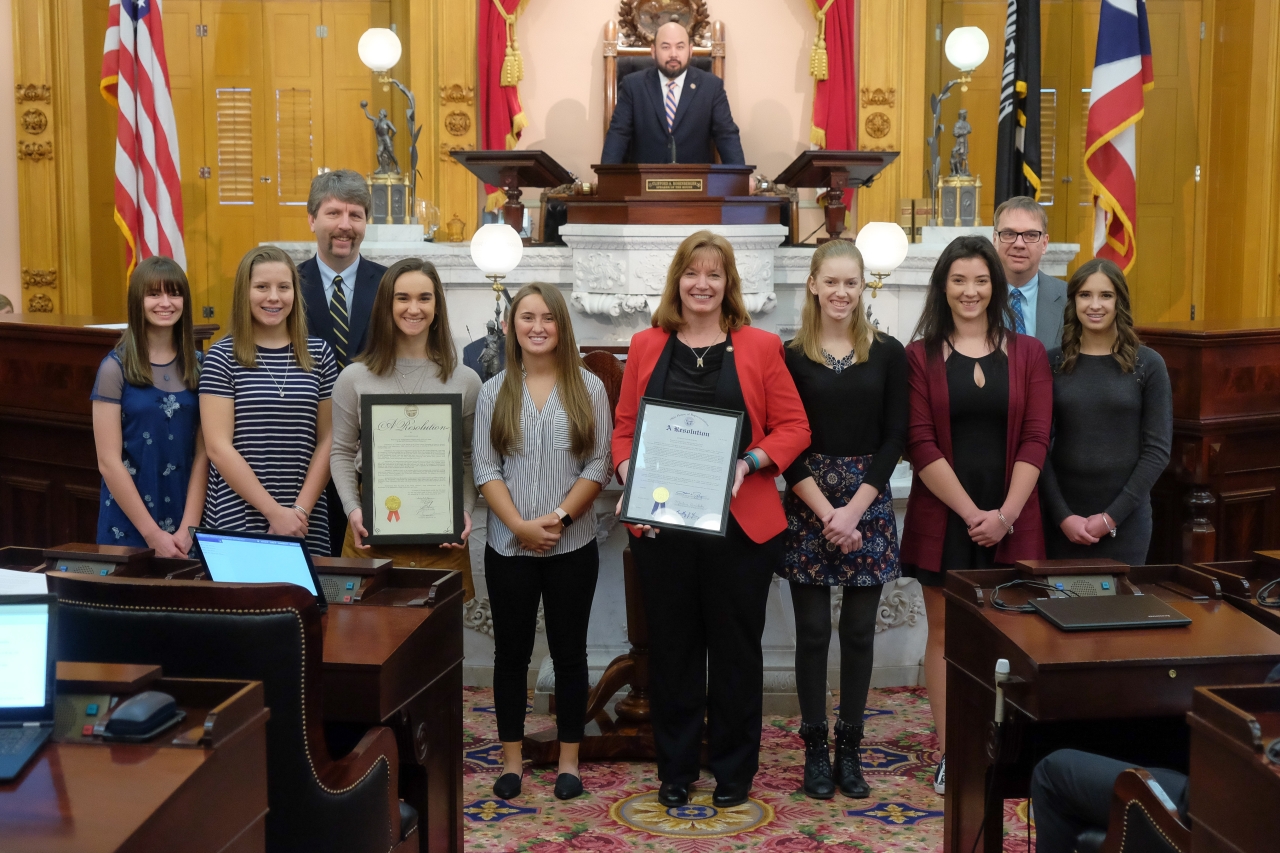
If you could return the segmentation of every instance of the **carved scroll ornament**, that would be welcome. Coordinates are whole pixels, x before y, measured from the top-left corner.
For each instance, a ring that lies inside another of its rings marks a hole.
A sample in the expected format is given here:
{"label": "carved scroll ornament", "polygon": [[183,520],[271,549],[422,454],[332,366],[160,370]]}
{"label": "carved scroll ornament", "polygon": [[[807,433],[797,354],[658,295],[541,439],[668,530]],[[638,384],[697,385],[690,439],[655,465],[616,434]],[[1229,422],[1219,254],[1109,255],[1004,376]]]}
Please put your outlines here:
{"label": "carved scroll ornament", "polygon": [[23,84],[19,83],[15,85],[15,94],[18,102],[42,101],[46,103],[51,103],[52,94],[50,85]]}
{"label": "carved scroll ornament", "polygon": [[626,46],[647,47],[652,45],[657,29],[663,24],[674,20],[680,22],[690,33],[691,39],[696,46],[707,47],[711,46],[710,19],[705,0],[622,0],[618,13],[620,34],[619,42]]}

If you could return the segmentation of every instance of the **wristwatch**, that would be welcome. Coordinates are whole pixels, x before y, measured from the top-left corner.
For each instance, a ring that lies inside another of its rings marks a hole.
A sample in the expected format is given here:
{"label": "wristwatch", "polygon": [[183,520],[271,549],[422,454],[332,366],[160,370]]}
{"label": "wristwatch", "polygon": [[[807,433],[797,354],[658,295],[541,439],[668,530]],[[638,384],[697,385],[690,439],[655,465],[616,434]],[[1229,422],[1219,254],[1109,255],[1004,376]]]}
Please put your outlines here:
{"label": "wristwatch", "polygon": [[572,524],[574,520],[568,513],[558,506],[554,511],[559,518],[563,529],[566,528]]}

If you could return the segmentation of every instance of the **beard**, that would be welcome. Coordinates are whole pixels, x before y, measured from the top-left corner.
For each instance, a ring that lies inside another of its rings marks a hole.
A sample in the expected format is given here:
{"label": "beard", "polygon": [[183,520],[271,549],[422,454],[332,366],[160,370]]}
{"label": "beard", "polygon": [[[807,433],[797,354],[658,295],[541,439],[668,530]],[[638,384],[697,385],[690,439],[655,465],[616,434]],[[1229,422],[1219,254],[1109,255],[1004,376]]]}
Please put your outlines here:
{"label": "beard", "polygon": [[663,64],[658,65],[661,74],[668,79],[673,79],[677,78],[689,68],[689,62],[684,62],[677,68],[673,70]]}

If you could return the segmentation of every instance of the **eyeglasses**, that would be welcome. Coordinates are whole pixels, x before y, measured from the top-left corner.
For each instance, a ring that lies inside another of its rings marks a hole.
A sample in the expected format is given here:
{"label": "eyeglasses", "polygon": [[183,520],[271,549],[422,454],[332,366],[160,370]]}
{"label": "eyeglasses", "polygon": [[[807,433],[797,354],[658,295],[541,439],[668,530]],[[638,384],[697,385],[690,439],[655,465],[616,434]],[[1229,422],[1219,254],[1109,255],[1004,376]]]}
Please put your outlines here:
{"label": "eyeglasses", "polygon": [[1002,230],[996,232],[1000,241],[1004,243],[1015,243],[1018,237],[1022,237],[1026,244],[1034,244],[1039,242],[1046,236],[1045,232],[1039,231],[1030,231],[1020,232],[1012,230]]}

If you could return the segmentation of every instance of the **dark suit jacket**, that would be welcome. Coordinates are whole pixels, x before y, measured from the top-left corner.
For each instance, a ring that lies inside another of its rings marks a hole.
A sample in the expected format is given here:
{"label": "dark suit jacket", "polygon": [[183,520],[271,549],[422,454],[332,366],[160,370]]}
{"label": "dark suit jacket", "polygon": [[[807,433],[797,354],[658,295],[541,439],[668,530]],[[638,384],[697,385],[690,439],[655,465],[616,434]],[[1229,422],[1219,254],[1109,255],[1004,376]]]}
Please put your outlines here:
{"label": "dark suit jacket", "polygon": [[678,163],[702,164],[715,162],[712,142],[725,164],[744,165],[745,161],[737,127],[733,120],[722,80],[690,65],[687,72],[674,121],[673,132],[668,132],[658,67],[628,74],[619,82],[618,99],[600,158],[603,164],[670,162],[670,140],[674,134]]}
{"label": "dark suit jacket", "polygon": [[1062,337],[1067,290],[1067,283],[1041,271],[1039,274],[1036,316],[1036,337],[1045,347],[1046,351],[1062,346]]}
{"label": "dark suit jacket", "polygon": [[[923,341],[916,340],[906,347],[909,389],[909,411],[907,456],[915,472],[909,496],[901,548],[901,562],[931,571],[940,570],[944,538],[950,509],[923,484],[917,472],[940,458],[954,467],[949,392],[945,362],[940,358],[928,358]],[[1045,348],[1032,336],[1011,333],[1006,337],[1008,361],[1008,413],[1006,440],[1005,488],[1007,492],[1015,461],[1025,461],[1041,470],[1048,450],[1053,401],[1053,380]],[[1045,542],[1037,489],[1033,488],[1012,533],[1001,540],[996,549],[995,562],[1009,565],[1020,559],[1045,559]]]}
{"label": "dark suit jacket", "polygon": [[[361,256],[358,268],[352,302],[349,308],[349,323],[351,338],[348,356],[352,359],[361,352],[365,345],[370,315],[379,283],[387,268]],[[323,339],[332,346],[334,342],[334,334],[328,304],[316,256],[298,266],[302,282],[302,290],[309,334]]]}
{"label": "dark suit jacket", "polygon": [[[768,467],[746,477],[738,494],[730,503],[730,512],[746,534],[756,543],[763,543],[787,529],[787,521],[774,479],[811,445],[811,435],[807,415],[785,361],[781,339],[774,333],[747,326],[731,333],[732,352],[725,355],[726,370],[731,357],[752,429],[752,447],[762,449],[772,462]],[[656,370],[667,368],[663,358],[672,335],[657,326],[637,333],[632,337],[615,417],[612,452],[615,467],[631,456],[639,405]]]}

